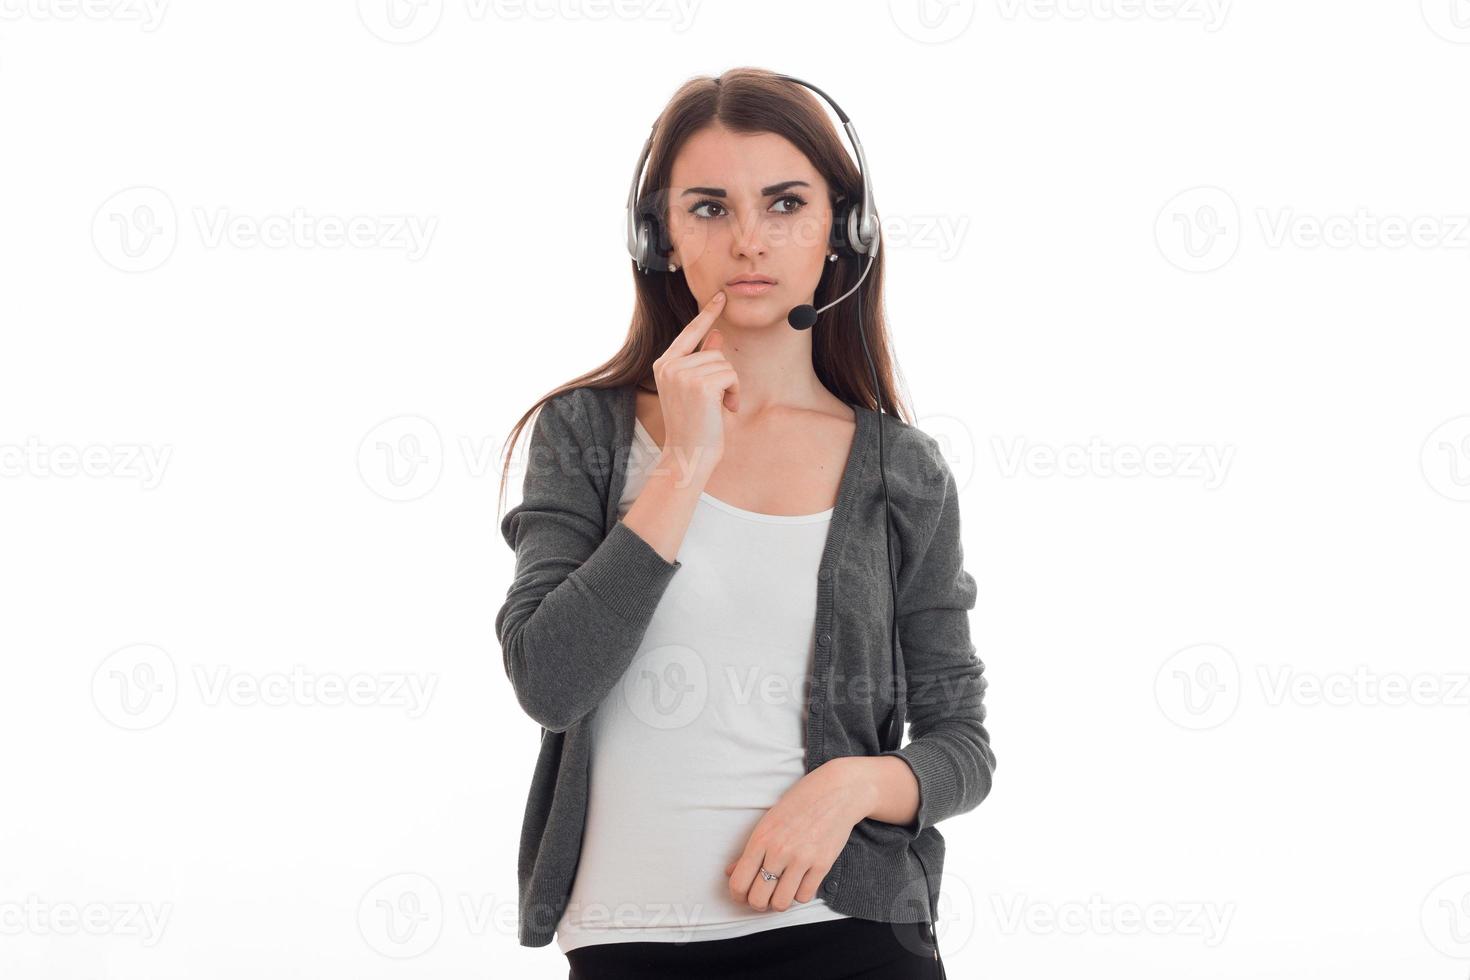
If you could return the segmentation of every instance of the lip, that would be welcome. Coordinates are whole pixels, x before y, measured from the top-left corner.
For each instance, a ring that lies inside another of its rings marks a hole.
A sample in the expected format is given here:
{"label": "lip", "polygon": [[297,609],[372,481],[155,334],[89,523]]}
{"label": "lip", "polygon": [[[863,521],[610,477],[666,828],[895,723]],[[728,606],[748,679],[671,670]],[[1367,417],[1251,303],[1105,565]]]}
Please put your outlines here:
{"label": "lip", "polygon": [[776,280],[768,276],[760,274],[751,274],[749,275],[738,276],[727,282],[727,285],[732,286],[742,283],[747,283],[752,282],[756,283],[775,284]]}
{"label": "lip", "polygon": [[735,295],[749,297],[764,295],[774,289],[774,284],[766,282],[742,281],[727,285],[726,291]]}

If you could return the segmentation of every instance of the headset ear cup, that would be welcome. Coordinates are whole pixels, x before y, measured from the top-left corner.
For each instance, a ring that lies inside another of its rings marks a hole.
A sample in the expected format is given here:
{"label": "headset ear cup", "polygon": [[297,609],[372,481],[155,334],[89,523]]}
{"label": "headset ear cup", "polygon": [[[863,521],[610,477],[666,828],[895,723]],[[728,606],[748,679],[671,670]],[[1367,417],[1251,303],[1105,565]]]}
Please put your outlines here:
{"label": "headset ear cup", "polygon": [[670,263],[667,257],[670,250],[669,238],[658,213],[662,203],[657,193],[647,193],[638,200],[636,241],[638,254],[635,258],[641,272],[666,272]]}
{"label": "headset ear cup", "polygon": [[850,221],[849,216],[853,207],[847,203],[836,203],[834,207],[829,239],[829,245],[837,255],[845,255],[850,253],[849,241]]}
{"label": "headset ear cup", "polygon": [[635,245],[636,252],[635,259],[638,271],[646,273],[650,266],[649,255],[650,229],[647,220],[640,219],[637,226]]}
{"label": "headset ear cup", "polygon": [[867,254],[868,250],[862,246],[862,223],[863,211],[861,206],[855,206],[849,214],[848,236],[853,254],[861,257]]}
{"label": "headset ear cup", "polygon": [[671,262],[672,243],[662,221],[653,212],[646,212],[640,224],[640,231],[643,255],[642,260],[644,266],[652,271],[666,273]]}

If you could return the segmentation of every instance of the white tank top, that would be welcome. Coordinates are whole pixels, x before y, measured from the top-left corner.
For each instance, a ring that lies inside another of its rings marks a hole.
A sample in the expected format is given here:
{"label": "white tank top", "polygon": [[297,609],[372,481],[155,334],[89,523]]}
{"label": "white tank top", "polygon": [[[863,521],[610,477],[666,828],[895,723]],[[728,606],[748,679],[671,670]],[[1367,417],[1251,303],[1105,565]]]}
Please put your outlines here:
{"label": "white tank top", "polygon": [[[772,516],[738,508],[703,493],[676,556],[683,565],[664,591],[631,666],[594,713],[588,804],[580,857],[567,908],[555,929],[561,951],[598,943],[640,941],[685,942],[732,938],[779,927],[843,918],[818,895],[785,911],[759,911],[730,898],[724,866],[739,856],[758,821],[805,773],[806,689],[813,662],[817,576],[833,509],[810,515]],[[618,516],[625,516],[659,457],[659,448],[640,421],[635,430]]]}

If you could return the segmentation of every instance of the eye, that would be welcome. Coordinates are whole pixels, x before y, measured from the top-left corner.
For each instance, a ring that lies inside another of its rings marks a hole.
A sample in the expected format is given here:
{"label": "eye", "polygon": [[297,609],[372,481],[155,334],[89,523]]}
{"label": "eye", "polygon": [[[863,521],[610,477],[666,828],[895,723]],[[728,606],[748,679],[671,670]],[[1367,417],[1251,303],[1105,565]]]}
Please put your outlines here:
{"label": "eye", "polygon": [[716,201],[707,199],[698,202],[688,210],[689,212],[697,217],[707,219],[714,217],[712,215],[701,213],[700,209],[707,207],[713,207],[723,209],[723,205]]}
{"label": "eye", "polygon": [[778,199],[776,203],[779,204],[785,201],[790,201],[795,202],[795,206],[788,210],[783,211],[778,213],[790,214],[795,213],[805,206],[807,202],[799,196],[794,194],[788,194]]}
{"label": "eye", "polygon": [[[722,215],[725,211],[723,204],[712,199],[705,199],[698,202],[690,208],[688,212],[699,218],[710,220],[721,215],[715,214],[702,213],[701,209],[708,207],[719,208]],[[777,211],[778,214],[794,214],[808,203],[798,195],[788,194],[779,198],[773,203],[773,207],[784,202],[793,202],[795,206]]]}

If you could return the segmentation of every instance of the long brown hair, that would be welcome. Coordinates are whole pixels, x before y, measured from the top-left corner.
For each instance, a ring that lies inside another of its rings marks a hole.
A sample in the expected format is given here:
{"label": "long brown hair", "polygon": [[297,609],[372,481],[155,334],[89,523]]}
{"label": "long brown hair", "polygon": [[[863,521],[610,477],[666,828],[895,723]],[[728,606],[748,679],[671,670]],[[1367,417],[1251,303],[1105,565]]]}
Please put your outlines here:
{"label": "long brown hair", "polygon": [[[702,128],[716,123],[737,133],[777,133],[800,149],[830,186],[834,213],[838,203],[862,200],[860,171],[829,117],[828,107],[809,89],[765,69],[740,66],[716,76],[698,76],[682,84],[657,119],[642,187],[638,191],[639,208],[657,206],[667,228],[666,193],[674,160],[683,144]],[[912,412],[899,404],[882,302],[885,247],[880,247],[870,272],[856,292],[823,314],[813,329],[813,368],[822,385],[845,402],[881,411],[880,405],[912,425]],[[546,393],[520,417],[506,444],[500,487],[502,507],[513,447],[535,413],[550,399],[573,388],[615,388],[630,384],[655,392],[652,365],[700,308],[682,273],[639,272],[630,257],[636,294],[630,327],[621,349],[604,363]],[[817,308],[852,288],[869,259],[848,257],[826,264],[814,294]],[[881,390],[874,391],[872,372],[858,330],[860,302],[862,326]]]}

